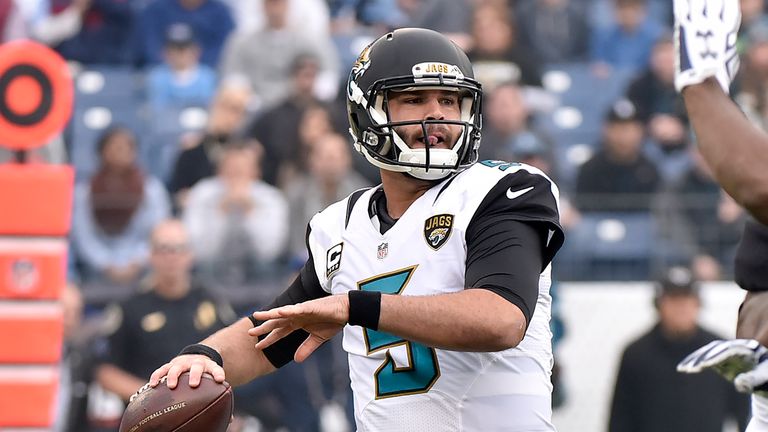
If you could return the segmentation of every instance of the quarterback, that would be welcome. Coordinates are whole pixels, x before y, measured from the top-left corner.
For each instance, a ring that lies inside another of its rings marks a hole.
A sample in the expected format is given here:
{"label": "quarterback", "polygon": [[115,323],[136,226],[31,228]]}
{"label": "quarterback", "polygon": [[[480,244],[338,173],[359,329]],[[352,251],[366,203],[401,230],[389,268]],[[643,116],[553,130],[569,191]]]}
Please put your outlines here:
{"label": "quarterback", "polygon": [[237,385],[263,375],[293,360],[303,361],[320,345],[342,331],[349,362],[357,431],[555,431],[551,421],[550,263],[565,239],[559,223],[557,187],[538,169],[516,163],[477,160],[480,141],[482,91],[465,53],[440,33],[422,29],[399,29],[382,36],[362,51],[347,82],[347,109],[355,149],[381,170],[381,185],[358,191],[314,216],[307,227],[308,260],[295,281],[267,310],[256,313],[189,348],[153,373],[150,382],[154,386],[165,375],[169,386],[174,388],[181,373],[189,369],[193,386],[204,371]]}

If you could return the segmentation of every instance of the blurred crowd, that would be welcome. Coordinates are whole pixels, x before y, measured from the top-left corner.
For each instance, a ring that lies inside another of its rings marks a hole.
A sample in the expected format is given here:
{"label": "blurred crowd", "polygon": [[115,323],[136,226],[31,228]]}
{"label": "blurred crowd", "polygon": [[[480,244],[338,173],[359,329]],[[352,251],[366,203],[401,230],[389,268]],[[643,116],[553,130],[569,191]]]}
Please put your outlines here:
{"label": "blurred crowd", "polygon": [[[81,287],[88,311],[112,303],[112,333],[126,337],[118,325],[129,322],[126,308],[144,304],[135,297],[158,289],[158,267],[173,258],[187,289],[171,299],[187,298],[187,292],[205,291],[187,305],[191,326],[211,332],[225,316],[241,314],[267,302],[306,258],[305,229],[310,216],[355,190],[379,183],[378,173],[353,152],[346,126],[345,76],[362,47],[389,29],[409,26],[430,28],[447,34],[468,53],[486,93],[481,158],[521,161],[546,171],[560,186],[563,223],[568,240],[554,267],[559,280],[649,280],[660,269],[677,263],[690,267],[699,281],[730,278],[732,257],[746,214],[719,188],[698,152],[683,106],[673,87],[674,60],[670,0],[0,0],[0,42],[29,37],[52,47],[71,63],[76,85],[75,116],[66,131],[34,157],[75,165],[77,179],[71,235],[70,279]],[[740,0],[744,17],[739,43],[743,67],[731,93],[757,126],[768,126],[768,17],[764,0]],[[286,403],[306,403],[325,415],[325,423],[341,422],[348,402],[342,372],[288,372],[294,381],[326,383],[300,401],[261,402],[261,424],[281,424]],[[131,388],[151,366],[122,364],[116,352],[137,344],[137,338],[118,341],[111,336],[96,356],[116,367],[98,373],[125,378]],[[134,323],[137,335],[163,329],[165,321],[152,312]],[[157,240],[167,230],[178,238]],[[265,391],[252,389],[248,397],[260,397]],[[125,399],[125,389],[111,389]]]}
{"label": "blurred crowd", "polygon": [[[697,151],[683,108],[672,86],[674,62],[669,1],[659,0],[0,0],[0,33],[6,41],[26,37],[50,45],[73,64],[77,90],[73,123],[62,137],[64,151],[51,152],[76,166],[78,182],[72,233],[72,277],[90,284],[131,285],[142,277],[148,255],[147,236],[153,224],[172,214],[185,222],[201,276],[222,285],[237,286],[286,275],[305,258],[303,240],[305,224],[312,214],[356,189],[378,183],[378,173],[351,152],[344,109],[345,75],[360,48],[387,29],[404,26],[427,27],[447,34],[468,52],[486,92],[484,137],[480,158],[516,160],[540,167],[558,182],[563,196],[563,220],[571,239],[558,264],[561,280],[646,279],[659,269],[672,264],[691,264],[700,280],[716,280],[730,276],[730,259],[745,215],[718,187]],[[757,125],[764,124],[768,45],[768,24],[762,0],[741,0],[745,18],[740,43],[745,65],[734,95]]]}

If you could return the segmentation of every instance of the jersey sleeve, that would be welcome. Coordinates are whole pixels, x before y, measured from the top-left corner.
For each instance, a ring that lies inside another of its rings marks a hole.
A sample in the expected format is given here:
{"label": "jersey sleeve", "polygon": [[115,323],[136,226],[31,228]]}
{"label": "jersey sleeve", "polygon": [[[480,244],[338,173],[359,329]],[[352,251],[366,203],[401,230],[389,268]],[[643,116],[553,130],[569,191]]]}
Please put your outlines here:
{"label": "jersey sleeve", "polygon": [[466,288],[478,288],[492,291],[519,307],[529,324],[533,315],[538,297],[538,283],[541,272],[547,267],[563,243],[564,237],[559,221],[556,187],[544,176],[521,170],[503,177],[487,194],[477,209],[467,228],[466,235],[467,255],[465,275]]}
{"label": "jersey sleeve", "polygon": [[468,248],[470,238],[490,225],[506,220],[524,222],[543,230],[546,229],[547,238],[543,252],[542,270],[548,265],[562,245],[564,240],[564,233],[559,221],[559,191],[551,180],[536,170],[521,169],[503,177],[489,190],[475,212],[467,228]]}
{"label": "jersey sleeve", "polygon": [[[311,224],[307,228],[307,247],[309,254],[308,259],[290,286],[273,300],[264,310],[267,310],[282,306],[295,304],[329,295],[319,281],[312,248],[308,245],[311,234]],[[263,351],[268,360],[277,368],[284,366],[292,360],[297,349],[309,335],[305,330],[299,328]],[[249,315],[249,317],[255,327],[262,323]],[[261,339],[267,336],[262,336]]]}
{"label": "jersey sleeve", "polygon": [[[331,295],[330,281],[340,265],[342,246],[340,233],[346,226],[352,207],[365,190],[358,190],[345,199],[332,205],[312,218],[307,226],[306,239],[306,244],[309,257],[292,284],[269,305],[267,309],[298,303]],[[292,360],[295,352],[310,334],[300,328],[264,350],[264,354],[274,366],[279,368]],[[250,315],[250,318],[255,327],[261,323]]]}

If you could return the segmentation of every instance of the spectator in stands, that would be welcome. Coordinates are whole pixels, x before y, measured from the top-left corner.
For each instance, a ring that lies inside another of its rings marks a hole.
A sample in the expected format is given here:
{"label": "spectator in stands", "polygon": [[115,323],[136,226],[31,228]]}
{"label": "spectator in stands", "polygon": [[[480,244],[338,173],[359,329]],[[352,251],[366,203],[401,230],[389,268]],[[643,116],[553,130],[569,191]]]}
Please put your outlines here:
{"label": "spectator in stands", "polygon": [[[632,81],[627,94],[628,98],[637,108],[639,118],[646,122],[652,123],[655,116],[662,114],[673,116],[681,121],[684,121],[685,111],[684,107],[675,95],[674,82],[674,70],[675,64],[673,40],[671,34],[659,38],[653,46],[651,54],[649,67],[644,70],[641,75]],[[666,135],[658,131],[651,125],[649,132],[653,138]],[[679,125],[684,128],[684,124]]]}
{"label": "spectator in stands", "polygon": [[103,133],[97,143],[100,160],[100,167],[90,180],[75,186],[71,238],[76,252],[87,276],[91,275],[110,283],[131,284],[138,278],[147,260],[149,249],[148,239],[152,226],[170,214],[170,203],[168,194],[159,180],[146,175],[137,164],[137,144],[133,131],[120,127],[113,127]]}
{"label": "spectator in stands", "polygon": [[492,4],[480,4],[474,11],[472,23],[472,34],[474,41],[474,46],[467,52],[473,63],[476,78],[481,81],[486,91],[491,90],[497,84],[508,81],[512,81],[524,86],[541,86],[541,75],[539,63],[534,53],[529,52],[519,45],[516,32],[511,15],[508,9]]}
{"label": "spectator in stands", "polygon": [[136,0],[32,0],[30,5],[25,7],[31,36],[35,39],[54,48],[66,59],[88,64],[118,64],[127,65],[132,63],[134,59],[133,41],[134,33],[134,4]]}
{"label": "spectator in stands", "polygon": [[535,52],[542,62],[546,64],[580,61],[586,59],[589,47],[590,33],[589,23],[584,13],[584,9],[575,5],[571,0],[535,0],[526,2],[521,2],[516,10],[517,22],[522,45],[526,47],[528,51]]}
{"label": "spectator in stands", "polygon": [[183,149],[177,158],[171,178],[170,189],[177,210],[184,208],[188,190],[200,180],[214,175],[216,166],[222,147],[238,134],[247,116],[248,103],[251,95],[249,86],[243,82],[233,81],[228,81],[223,83],[215,95],[209,110],[207,126],[204,133],[200,136],[192,136],[181,141]]}
{"label": "spectator in stands", "polygon": [[741,431],[745,427],[749,409],[748,397],[738,393],[726,382],[713,373],[689,375],[677,373],[676,366],[689,352],[720,337],[697,325],[701,304],[699,289],[688,268],[672,266],[657,285],[654,305],[658,313],[658,320],[652,329],[628,346],[622,356],[614,392],[608,432],[659,432],[664,431],[687,432],[721,432],[727,419],[738,420]]}
{"label": "spectator in stands", "polygon": [[653,198],[660,185],[660,178],[656,166],[644,156],[641,150],[644,135],[642,123],[633,104],[625,99],[616,102],[609,110],[603,130],[603,140],[600,150],[589,160],[580,167],[577,178],[575,200],[576,206],[581,212],[594,211],[649,211]]}
{"label": "spectator in stands", "polygon": [[[323,0],[288,0],[287,25],[291,30],[303,32],[309,39],[326,38],[330,37],[330,13],[327,1]],[[237,33],[249,33],[266,28],[266,17],[264,11],[264,0],[222,0],[230,9],[235,20]]]}
{"label": "spectator in stands", "polygon": [[678,237],[677,241],[690,249],[691,265],[695,275],[700,280],[719,280],[723,275],[722,266],[732,263],[736,245],[740,239],[744,221],[744,212],[732,198],[724,193],[714,178],[711,170],[697,148],[693,146],[690,151],[694,165],[683,173],[681,180],[672,188],[672,195],[669,200],[670,207],[676,211],[680,223],[674,227],[674,234]]}
{"label": "spectator in stands", "polygon": [[234,28],[234,22],[229,9],[219,0],[153,0],[141,13],[139,20],[139,40],[140,60],[145,63],[153,65],[162,63],[166,32],[171,25],[178,23],[184,23],[190,26],[202,50],[201,59],[202,63],[212,68],[216,68],[225,42],[230,33]]}
{"label": "spectator in stands", "polygon": [[232,143],[223,149],[218,165],[217,176],[199,182],[190,190],[187,205],[184,211],[183,220],[189,231],[191,244],[201,269],[206,275],[225,285],[234,286],[253,281],[257,276],[273,275],[277,259],[284,253],[288,235],[289,223],[288,207],[282,192],[259,179],[258,166],[260,162],[260,149],[254,146]]}
{"label": "spectator in stands", "polygon": [[647,67],[653,45],[662,33],[663,29],[659,23],[649,18],[646,6],[646,0],[615,0],[615,22],[611,27],[595,29],[591,45],[591,59],[595,66],[595,72],[599,75],[606,75],[613,68],[625,68],[634,71],[640,71]]}
{"label": "spectator in stands", "polygon": [[468,49],[472,44],[472,38],[470,34],[472,10],[472,3],[467,0],[397,0],[397,5],[405,17],[400,27],[410,27],[425,28],[437,31],[444,34],[456,43],[463,49]]}
{"label": "spectator in stands", "polygon": [[289,240],[289,251],[292,256],[299,257],[302,264],[306,259],[305,231],[298,228],[306,226],[310,218],[316,213],[331,204],[347,196],[358,189],[369,186],[368,182],[359,174],[353,170],[350,151],[351,146],[343,136],[333,133],[326,133],[310,145],[307,174],[297,178],[286,186],[286,195],[289,204],[291,220],[289,224],[292,228]]}
{"label": "spectator in stands", "polygon": [[690,164],[690,159],[686,150],[688,143],[688,130],[685,109],[675,90],[674,83],[674,72],[675,64],[673,40],[670,35],[658,39],[652,50],[650,65],[643,73],[630,84],[627,97],[637,108],[639,118],[645,123],[647,135],[651,142],[648,148],[648,155],[657,165],[666,183],[676,182]]}
{"label": "spectator in stands", "polygon": [[[291,93],[291,67],[300,55],[309,54],[318,59],[320,67],[313,91],[319,97],[328,99],[335,97],[339,74],[338,56],[332,43],[329,38],[310,39],[300,30],[288,28],[288,0],[264,0],[264,10],[267,24],[264,28],[249,33],[235,34],[228,40],[220,67],[221,76],[225,78],[234,75],[248,78],[260,106],[267,108],[278,104]],[[320,85],[329,83],[334,85],[329,88]]]}
{"label": "spectator in stands", "polygon": [[510,155],[506,148],[507,144],[513,141],[517,135],[526,132],[530,132],[542,139],[538,132],[531,130],[530,121],[531,114],[527,102],[519,85],[511,81],[507,81],[486,92],[487,96],[484,109],[484,120],[483,145],[479,146],[480,159],[503,159]]}
{"label": "spectator in stands", "polygon": [[195,38],[192,28],[186,24],[172,24],[167,30],[164,54],[164,63],[153,67],[149,72],[147,78],[147,94],[151,107],[155,110],[161,110],[168,107],[207,106],[215,93],[216,85],[216,75],[213,69],[200,63],[201,49]]}
{"label": "spectator in stands", "polygon": [[233,321],[236,317],[230,306],[226,303],[217,299],[204,285],[189,275],[193,260],[189,238],[183,224],[177,220],[165,220],[155,226],[151,234],[150,273],[145,287],[126,300],[107,308],[105,320],[106,345],[102,349],[100,363],[96,370],[96,378],[103,388],[118,395],[123,401],[127,401],[133,393],[146,383],[152,371],[186,346],[217,331]]}
{"label": "spectator in stands", "polygon": [[271,161],[263,167],[263,179],[271,184],[281,184],[278,180],[280,170],[284,163],[292,161],[297,164],[300,151],[299,125],[306,109],[321,102],[312,93],[320,66],[318,60],[312,55],[301,55],[294,59],[291,68],[291,87],[290,94],[282,102],[258,115],[248,128],[247,136],[256,139],[263,144],[265,151],[265,160]]}
{"label": "spectator in stands", "polygon": [[23,13],[20,7],[17,3],[18,0],[0,0],[0,43],[27,37],[26,21]]}
{"label": "spectator in stands", "polygon": [[310,154],[315,143],[324,136],[334,132],[333,124],[329,108],[323,105],[318,104],[307,108],[303,113],[298,126],[298,141],[293,158],[285,159],[281,165],[278,180],[278,186],[282,188],[293,180],[299,177],[309,169],[309,162]]}

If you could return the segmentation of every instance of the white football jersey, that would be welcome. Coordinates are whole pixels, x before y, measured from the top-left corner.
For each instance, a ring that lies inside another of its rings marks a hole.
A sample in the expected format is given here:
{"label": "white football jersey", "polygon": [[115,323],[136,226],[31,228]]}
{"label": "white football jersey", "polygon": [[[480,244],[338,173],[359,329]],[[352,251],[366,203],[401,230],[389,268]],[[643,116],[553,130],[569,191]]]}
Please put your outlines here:
{"label": "white football jersey", "polygon": [[[500,352],[459,352],[432,348],[381,332],[349,325],[344,328],[343,345],[348,354],[358,431],[555,431],[551,423],[551,370],[553,362],[549,322],[551,305],[549,260],[560,244],[546,259],[547,268],[540,274],[537,305],[523,341],[517,347]],[[369,214],[370,199],[377,187],[365,191],[355,200],[346,199],[330,206],[311,220],[308,242],[320,284],[328,293],[341,294],[353,289],[373,290],[388,294],[425,296],[464,291],[467,248],[465,233],[479,206],[493,189],[501,200],[509,200],[508,206],[520,221],[547,221],[560,234],[557,218],[557,188],[542,172],[530,166],[498,162],[482,162],[436,185],[415,201],[389,230],[382,235]],[[498,185],[505,187],[500,194]]]}

